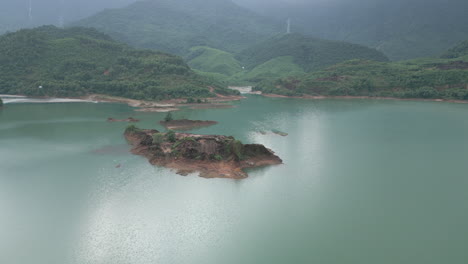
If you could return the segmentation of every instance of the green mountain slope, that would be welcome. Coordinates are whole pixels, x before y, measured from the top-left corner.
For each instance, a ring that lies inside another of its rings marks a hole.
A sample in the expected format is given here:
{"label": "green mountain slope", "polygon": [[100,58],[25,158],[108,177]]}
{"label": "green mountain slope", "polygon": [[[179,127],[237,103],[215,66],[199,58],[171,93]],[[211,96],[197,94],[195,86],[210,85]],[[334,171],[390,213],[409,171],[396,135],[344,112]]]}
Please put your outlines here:
{"label": "green mountain slope", "polygon": [[294,59],[294,63],[298,65],[305,71],[310,71],[341,62],[352,59],[365,59],[379,61],[387,61],[386,56],[376,50],[359,45],[342,42],[318,39],[295,33],[296,34],[287,34],[279,35],[245,50],[238,55],[238,59],[244,63],[247,68],[251,69],[272,59],[284,56],[290,56]]}
{"label": "green mountain slope", "polygon": [[[59,25],[62,23],[66,23],[87,17],[106,8],[112,8],[121,7],[129,4],[137,0],[81,0],[77,1],[63,0],[13,0],[0,0],[0,34],[9,31],[15,31],[24,28],[29,28],[44,25]],[[29,17],[29,9],[31,6],[31,12]]]}
{"label": "green mountain slope", "polygon": [[468,38],[468,17],[466,11],[468,7],[468,1],[464,0],[364,0],[354,1],[344,0],[322,1],[281,1],[261,1],[235,0],[246,6],[265,15],[280,19],[285,21],[288,17],[292,19],[293,30],[309,34],[321,38],[338,40],[361,44],[371,47],[374,47],[383,52],[392,60],[400,60],[431,56],[437,56],[452,46],[461,41]]}
{"label": "green mountain slope", "polygon": [[323,70],[314,72],[301,77],[295,77],[281,78],[274,81],[264,81],[258,85],[257,89],[267,93],[271,93],[287,95],[306,95],[353,96],[387,96],[403,98],[436,98],[468,100],[468,56],[449,59],[421,59],[399,62],[379,62],[364,60],[353,60],[338,64]]}
{"label": "green mountain slope", "polygon": [[239,51],[272,35],[281,30],[275,23],[269,20],[235,4],[229,0],[146,0],[137,2],[125,8],[106,10],[76,23],[75,25],[93,27],[108,34],[117,39],[137,47],[156,49],[175,54],[186,55],[193,46],[207,46],[228,51]]}
{"label": "green mountain slope", "polygon": [[231,76],[243,70],[239,61],[237,61],[232,53],[227,52],[209,47],[201,46],[198,47],[194,47],[190,49],[190,53],[186,56],[189,66],[195,69],[205,72],[217,73],[222,74],[227,76]]}
{"label": "green mountain slope", "polygon": [[251,70],[246,72],[241,75],[236,75],[233,79],[237,78],[238,79],[248,83],[256,83],[266,79],[274,79],[282,77],[293,76],[299,76],[305,73],[302,67],[295,63],[295,58],[291,56],[281,56],[270,60],[257,66]]}
{"label": "green mountain slope", "polygon": [[211,95],[207,86],[216,86],[214,83],[194,73],[180,57],[158,52],[146,50],[137,50],[120,43],[114,41],[109,37],[93,29],[83,28],[70,28],[65,30],[50,26],[33,29],[22,30],[4,35],[0,37],[0,93],[58,96],[79,96],[91,93],[99,93],[139,99],[164,99],[178,97],[202,97]]}
{"label": "green mountain slope", "polygon": [[209,72],[223,75],[210,75],[216,79],[222,80],[226,83],[236,85],[256,83],[265,79],[269,79],[288,76],[297,76],[315,70],[341,62],[352,59],[365,59],[379,61],[388,61],[385,55],[375,50],[359,45],[342,42],[317,39],[301,35],[297,34],[290,34],[278,35],[265,41],[255,45],[235,55],[234,54],[206,47],[199,47],[193,48],[191,53],[186,58],[190,66],[202,72]]}
{"label": "green mountain slope", "polygon": [[441,56],[443,58],[455,58],[459,57],[468,56],[468,41],[465,41],[461,43],[450,49]]}

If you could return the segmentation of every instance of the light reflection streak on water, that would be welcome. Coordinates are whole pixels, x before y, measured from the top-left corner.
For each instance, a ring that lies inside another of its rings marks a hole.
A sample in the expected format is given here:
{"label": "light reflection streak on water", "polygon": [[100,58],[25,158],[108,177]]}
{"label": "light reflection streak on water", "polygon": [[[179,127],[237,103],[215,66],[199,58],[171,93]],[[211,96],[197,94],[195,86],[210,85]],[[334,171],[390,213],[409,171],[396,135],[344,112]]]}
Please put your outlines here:
{"label": "light reflection streak on water", "polygon": [[[222,241],[225,234],[229,233],[238,205],[225,197],[217,197],[217,192],[204,188],[194,188],[193,184],[200,185],[209,184],[208,180],[193,175],[186,177],[181,177],[165,169],[156,169],[145,163],[127,168],[116,178],[107,171],[101,171],[102,180],[109,181],[106,186],[114,186],[115,189],[97,190],[97,194],[93,198],[87,218],[82,227],[85,235],[80,238],[80,250],[77,257],[80,263],[104,263],[124,260],[129,263],[188,263]],[[128,178],[124,184],[118,183],[112,184],[112,177],[116,182],[118,178]],[[219,184],[223,185],[231,183],[214,180],[215,184],[210,188],[215,188]],[[179,188],[173,189],[174,183]]]}

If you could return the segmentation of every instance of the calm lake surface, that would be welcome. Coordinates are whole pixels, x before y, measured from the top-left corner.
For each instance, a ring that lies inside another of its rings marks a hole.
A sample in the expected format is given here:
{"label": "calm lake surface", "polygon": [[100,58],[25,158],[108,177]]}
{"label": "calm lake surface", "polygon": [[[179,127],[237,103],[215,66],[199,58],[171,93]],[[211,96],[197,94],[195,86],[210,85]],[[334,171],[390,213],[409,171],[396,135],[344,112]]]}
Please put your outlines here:
{"label": "calm lake surface", "polygon": [[[326,100],[314,101],[250,96],[245,100],[233,103],[238,107],[231,109],[184,110],[174,113],[174,117],[218,121],[219,125],[192,131],[197,133],[233,135],[244,142],[261,143],[274,150],[285,161],[284,165],[250,171],[250,177],[244,180],[204,179],[194,175],[182,177],[166,169],[151,166],[145,158],[130,154],[122,133],[127,123],[106,123],[107,117],[124,118],[131,116],[141,119],[138,127],[162,129],[157,122],[164,117],[165,113],[136,113],[129,106],[116,104],[72,103],[44,104],[7,104],[0,112],[0,264],[66,264],[229,263],[414,264],[468,264],[468,105],[446,103],[366,100]],[[257,133],[274,129],[290,133],[287,137]]]}

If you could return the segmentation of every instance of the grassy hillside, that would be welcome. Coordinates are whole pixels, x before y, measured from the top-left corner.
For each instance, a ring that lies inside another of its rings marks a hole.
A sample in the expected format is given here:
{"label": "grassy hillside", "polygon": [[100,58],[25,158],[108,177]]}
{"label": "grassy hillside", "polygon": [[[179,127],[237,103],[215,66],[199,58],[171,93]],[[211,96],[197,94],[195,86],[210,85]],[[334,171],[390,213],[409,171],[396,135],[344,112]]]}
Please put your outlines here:
{"label": "grassy hillside", "polygon": [[295,77],[283,78],[272,81],[265,81],[257,86],[256,89],[269,93],[288,95],[323,95],[340,96],[344,95],[355,96],[387,96],[405,98],[439,98],[468,100],[468,56],[451,59],[423,59],[400,62],[379,62],[364,60],[353,60],[338,64],[323,70],[314,72],[299,78]]}
{"label": "grassy hillside", "polygon": [[202,97],[211,95],[207,86],[213,86],[217,84],[198,75],[192,71],[180,57],[154,51],[133,49],[124,44],[113,41],[110,37],[93,29],[83,28],[70,28],[65,30],[50,26],[33,29],[21,30],[17,32],[4,35],[0,37],[0,93],[58,96],[79,96],[91,93],[100,93],[139,99],[163,99],[179,97]]}
{"label": "grassy hillside", "polygon": [[293,58],[293,62],[307,72],[328,66],[351,59],[365,59],[379,61],[387,61],[388,59],[381,53],[376,50],[359,45],[342,42],[318,39],[295,33],[296,34],[287,34],[279,35],[245,50],[238,55],[238,59],[244,63],[249,70],[272,59],[285,56],[289,56]]}
{"label": "grassy hillside", "polygon": [[222,74],[227,76],[231,76],[242,71],[242,67],[240,64],[240,62],[235,59],[233,54],[231,53],[208,47],[201,46],[197,47],[190,48],[190,52],[186,59],[190,67],[205,72],[217,73]]}
{"label": "grassy hillside", "polygon": [[234,78],[240,79],[246,82],[251,83],[256,83],[263,80],[270,79],[274,79],[282,77],[293,76],[299,76],[305,73],[302,67],[295,63],[294,57],[290,56],[280,56],[282,57],[277,57],[257,66],[251,70],[246,72],[241,75],[237,74]]}
{"label": "grassy hillside", "polygon": [[274,37],[253,46],[235,55],[234,54],[206,47],[198,47],[190,49],[192,52],[187,57],[190,66],[200,71],[221,74],[211,76],[218,80],[223,80],[227,83],[235,85],[256,83],[262,80],[288,76],[298,76],[302,74],[341,62],[352,59],[364,59],[380,61],[387,61],[388,59],[381,53],[373,49],[358,45],[342,42],[324,40],[308,37],[298,34],[287,34]]}
{"label": "grassy hillside", "polygon": [[229,0],[143,0],[124,8],[107,10],[75,23],[75,25],[93,27],[108,34],[117,39],[137,47],[156,49],[174,54],[185,55],[190,52],[190,48],[197,46],[206,46],[231,52],[239,51],[276,33],[282,29],[273,22],[246,9],[238,6]]}

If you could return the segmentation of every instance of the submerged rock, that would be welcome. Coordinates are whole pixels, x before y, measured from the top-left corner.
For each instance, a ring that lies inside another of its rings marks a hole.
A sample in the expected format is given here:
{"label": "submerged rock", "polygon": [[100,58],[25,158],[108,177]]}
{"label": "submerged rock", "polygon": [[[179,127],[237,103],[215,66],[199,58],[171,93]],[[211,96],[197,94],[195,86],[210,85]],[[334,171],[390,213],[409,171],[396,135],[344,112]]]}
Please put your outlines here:
{"label": "submerged rock", "polygon": [[287,135],[289,134],[278,130],[273,129],[275,130],[272,130],[272,133],[285,137],[285,136],[289,136]]}
{"label": "submerged rock", "polygon": [[120,119],[108,118],[107,121],[110,122],[137,122],[141,121],[138,119],[132,118],[134,117],[130,117],[126,119]]}
{"label": "submerged rock", "polygon": [[261,167],[271,165],[282,164],[282,160],[271,150],[260,144],[244,144],[232,137],[217,135],[202,135],[183,133],[173,133],[175,132],[161,133],[156,130],[147,130],[139,129],[134,126],[129,126],[124,134],[128,142],[133,145],[132,153],[139,155],[146,156],[152,165],[162,166],[176,170],[178,174],[183,175],[198,172],[201,177],[212,178],[225,178],[242,179],[249,176],[243,169]]}

